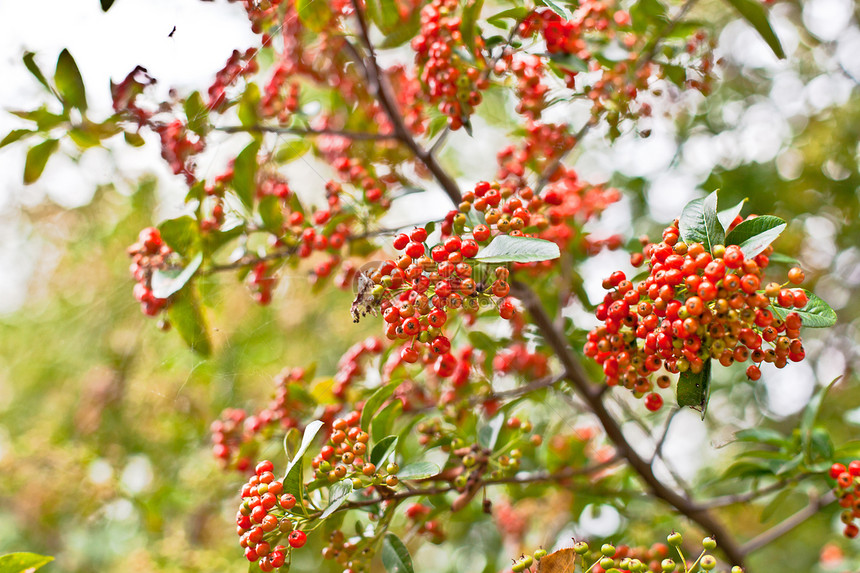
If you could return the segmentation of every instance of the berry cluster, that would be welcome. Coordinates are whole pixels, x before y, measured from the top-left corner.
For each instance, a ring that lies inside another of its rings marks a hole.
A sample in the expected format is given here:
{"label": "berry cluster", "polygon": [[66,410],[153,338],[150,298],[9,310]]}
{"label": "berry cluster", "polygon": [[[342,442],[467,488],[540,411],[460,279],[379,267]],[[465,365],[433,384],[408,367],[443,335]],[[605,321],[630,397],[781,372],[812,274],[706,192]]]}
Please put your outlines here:
{"label": "berry cluster", "polygon": [[841,519],[845,526],[843,532],[845,536],[852,539],[858,536],[860,529],[854,521],[860,517],[860,460],[854,460],[849,463],[847,467],[840,463],[834,463],[829,470],[829,476],[837,482],[834,490],[840,505],[844,510],[841,515]]}
{"label": "berry cluster", "polygon": [[[248,561],[257,563],[261,571],[270,571],[284,566],[288,553],[294,549],[301,548],[306,542],[306,533],[296,528],[299,523],[298,518],[291,512],[298,502],[293,494],[283,492],[283,482],[276,479],[273,473],[273,463],[266,460],[259,463],[255,469],[255,473],[241,489],[242,502],[236,518],[240,546],[244,549],[244,554]],[[290,549],[283,545],[273,545],[286,534]]]}
{"label": "berry cluster", "polygon": [[246,471],[251,465],[250,459],[256,452],[256,438],[273,428],[278,427],[284,430],[298,426],[299,420],[304,413],[303,403],[293,397],[294,390],[302,389],[306,382],[307,374],[305,370],[300,368],[286,368],[274,378],[276,388],[275,395],[267,406],[257,413],[249,416],[243,409],[229,408],[223,411],[220,418],[212,423],[210,429],[212,434],[213,454],[226,467],[232,467],[240,471]]}
{"label": "berry cluster", "polygon": [[[359,428],[360,412],[354,411],[345,417],[336,419],[331,423],[332,432],[327,445],[323,446],[319,454],[313,458],[312,463],[316,478],[326,480],[331,483],[347,478],[353,479],[355,488],[364,487],[368,485],[394,487],[398,485],[399,479],[396,475],[400,467],[392,461],[386,465],[384,472],[379,470],[374,463],[364,460],[368,453],[369,434]],[[370,485],[360,477],[370,478]]]}
{"label": "berry cluster", "polygon": [[338,363],[338,369],[334,377],[334,383],[332,389],[332,393],[337,397],[343,399],[347,390],[355,380],[364,374],[365,370],[362,362],[373,356],[378,355],[382,352],[384,348],[381,339],[374,337],[368,337],[367,339],[352,345],[340,359]]}
{"label": "berry cluster", "polygon": [[167,259],[174,253],[163,241],[158,229],[149,226],[140,232],[137,242],[128,247],[127,251],[132,260],[130,271],[136,282],[133,291],[134,297],[141,305],[142,312],[148,316],[154,316],[166,307],[169,299],[154,297],[151,286],[152,271],[167,267]]}
{"label": "berry cluster", "polygon": [[390,340],[412,341],[401,350],[401,359],[408,363],[417,362],[425,348],[435,360],[434,369],[440,377],[452,376],[458,361],[451,353],[451,342],[444,334],[443,328],[448,320],[447,310],[462,308],[470,312],[477,312],[481,303],[489,302],[498,306],[499,314],[504,318],[511,318],[515,311],[513,303],[506,298],[510,290],[508,269],[502,266],[495,268],[491,283],[473,279],[474,264],[468,261],[478,254],[479,242],[489,239],[489,229],[482,224],[473,228],[472,237],[453,235],[431,248],[426,243],[428,232],[423,228],[416,228],[408,234],[404,233],[395,237],[394,247],[405,252],[398,260],[387,260],[369,276],[374,286],[374,296],[383,301],[379,304],[386,324],[386,337]]}
{"label": "berry cluster", "polygon": [[[239,77],[252,75],[260,69],[255,58],[257,50],[249,48],[243,52],[233,50],[224,67],[217,72],[214,80],[208,89],[208,106],[210,110],[225,111],[227,104],[226,89],[237,81]],[[190,122],[194,118],[188,118]]]}
{"label": "berry cluster", "polygon": [[[603,281],[609,291],[596,310],[596,317],[605,323],[589,332],[584,353],[602,365],[606,383],[612,386],[622,384],[641,398],[653,389],[650,375],[664,368],[670,373],[702,371],[706,360],[716,358],[724,366],[749,360],[754,363],[747,368],[747,376],[755,381],[761,375],[759,365],[766,361],[781,369],[790,361],[801,361],[805,355],[799,332],[801,324],[800,315],[787,309],[804,307],[808,301],[805,291],[770,283],[762,290],[762,275],[769,262],[770,247],[753,258],[746,258],[739,247],[717,245],[708,253],[700,243],[687,244],[680,241],[677,221],[663,232],[661,243],[647,243],[643,251],[650,267],[649,277],[635,285],[619,270]],[[789,282],[799,284],[805,278],[800,268],[789,271]],[[782,307],[787,313],[783,321],[770,309],[772,305]],[[658,409],[663,401],[653,396],[648,403],[649,409]],[[658,386],[669,386],[668,377],[659,377]]]}
{"label": "berry cluster", "polygon": [[[486,78],[481,77],[478,69],[461,58],[455,49],[463,45],[458,0],[433,0],[421,10],[421,28],[411,45],[416,54],[416,62],[420,69],[420,78],[432,103],[437,104],[440,111],[447,116],[450,129],[457,130],[466,123],[473,110],[482,100],[481,90],[489,86]],[[473,54],[479,61],[483,60],[483,39],[477,34]]]}
{"label": "berry cluster", "polygon": [[174,174],[183,174],[190,187],[196,180],[192,158],[203,150],[205,146],[204,140],[189,130],[186,124],[178,119],[166,124],[158,124],[153,127],[160,137],[162,149],[162,158],[168,163]]}
{"label": "berry cluster", "polygon": [[329,535],[329,543],[322,551],[323,560],[334,561],[343,568],[342,573],[363,573],[367,571],[367,565],[373,556],[373,544],[368,542],[363,538],[357,538],[347,539],[342,530],[337,529]]}

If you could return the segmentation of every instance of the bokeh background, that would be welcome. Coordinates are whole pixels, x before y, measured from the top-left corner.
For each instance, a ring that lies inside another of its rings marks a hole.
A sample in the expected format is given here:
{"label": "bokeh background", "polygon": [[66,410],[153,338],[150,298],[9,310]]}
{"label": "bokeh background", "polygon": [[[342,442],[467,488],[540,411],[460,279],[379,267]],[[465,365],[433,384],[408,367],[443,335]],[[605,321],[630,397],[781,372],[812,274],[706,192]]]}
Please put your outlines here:
{"label": "bokeh background", "polygon": [[[351,294],[330,290],[313,295],[301,269],[283,277],[271,308],[256,307],[239,281],[226,277],[205,289],[216,352],[207,361],[189,352],[177,335],[161,333],[133,301],[125,251],[141,228],[182,212],[185,185],[160,162],[157,144],[135,149],[113,142],[82,154],[72,147],[51,159],[41,180],[27,187],[20,182],[26,147],[10,146],[0,150],[0,552],[26,550],[57,556],[54,571],[244,571],[233,533],[233,496],[242,476],[220,472],[209,451],[208,428],[224,407],[260,405],[270,396],[272,377],[284,367],[316,363],[319,374],[331,375],[341,354],[354,342],[379,330],[371,321],[355,326],[348,317]],[[748,196],[748,212],[778,214],[790,223],[776,245],[779,251],[800,261],[814,290],[838,311],[838,327],[813,334],[806,343],[809,360],[780,371],[766,370],[758,383],[743,382],[737,372],[718,378],[709,418],[703,425],[692,411],[674,423],[665,448],[685,479],[704,485],[733,449],[717,447],[731,440],[732,429],[757,425],[789,429],[815,390],[844,374],[825,402],[822,418],[838,444],[850,442],[860,430],[860,393],[857,388],[860,267],[860,34],[857,5],[847,0],[784,1],[773,4],[770,16],[789,58],[778,61],[757,34],[717,0],[702,0],[690,15],[715,27],[721,78],[712,97],[667,93],[654,104],[659,113],[609,146],[598,131],[587,139],[575,163],[583,177],[593,182],[609,181],[625,191],[624,200],[607,211],[592,232],[634,238],[672,220],[689,199],[718,188],[728,204]],[[159,91],[204,89],[234,49],[254,45],[255,38],[237,4],[188,0],[121,0],[105,15],[95,1],[46,0],[39,3],[0,3],[0,110],[34,109],[44,94],[20,61],[27,49],[49,70],[61,49],[69,48],[83,73],[94,118],[110,114],[109,80],[120,80],[138,63],[159,80]],[[464,184],[492,176],[495,155],[512,126],[510,100],[491,97],[479,110],[475,140],[461,133],[450,139],[441,157]],[[825,542],[856,556],[858,545],[839,538],[836,512],[827,511],[782,541],[793,546],[790,558],[776,548],[759,558],[786,571],[837,570],[818,563]],[[623,252],[606,252],[588,261],[582,269],[587,293],[595,300],[607,269],[630,268]],[[299,194],[322,197],[321,167],[308,160],[290,168]],[[236,149],[226,139],[206,153],[213,174]],[[413,223],[419,199],[406,197],[392,212],[393,222]],[[494,560],[467,564],[459,557],[435,570],[493,571]],[[783,498],[768,519],[774,522],[803,505],[803,496]],[[621,522],[605,511],[592,527],[609,536]],[[732,517],[748,532],[767,526],[741,509]],[[447,211],[443,199],[423,202],[420,219]],[[555,107],[559,120],[584,117],[585,107]],[[0,135],[20,126],[18,118],[0,113]],[[569,312],[586,329],[590,319],[576,303]],[[631,440],[646,439],[630,426]],[[535,545],[544,542],[535,528]]]}

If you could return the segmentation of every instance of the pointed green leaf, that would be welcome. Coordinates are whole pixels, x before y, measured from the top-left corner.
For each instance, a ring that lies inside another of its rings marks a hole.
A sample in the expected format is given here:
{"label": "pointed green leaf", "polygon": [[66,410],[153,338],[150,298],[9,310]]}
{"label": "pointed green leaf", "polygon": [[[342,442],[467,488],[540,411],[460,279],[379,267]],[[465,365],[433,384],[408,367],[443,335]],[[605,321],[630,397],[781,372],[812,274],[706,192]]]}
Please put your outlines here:
{"label": "pointed green leaf", "polygon": [[416,463],[409,464],[399,470],[397,474],[398,478],[402,480],[413,479],[422,479],[434,476],[439,474],[440,470],[439,466],[430,462],[414,462]]}
{"label": "pointed green leaf", "polygon": [[376,413],[383,404],[393,393],[396,388],[400,385],[401,381],[397,380],[377,389],[366,402],[362,410],[360,423],[360,427],[366,431],[369,429],[371,421]]}
{"label": "pointed green leaf", "polygon": [[493,450],[496,444],[503,425],[505,420],[505,416],[503,412],[498,414],[485,425],[480,428],[478,432],[478,441],[479,445],[486,449]]}
{"label": "pointed green leaf", "polygon": [[549,8],[564,20],[570,20],[571,16],[570,12],[564,7],[560,4],[553,0],[541,0],[539,1]]}
{"label": "pointed green leaf", "polygon": [[16,552],[7,554],[0,556],[0,573],[29,573],[38,569],[55,559],[50,556],[45,556],[33,553],[23,552]]}
{"label": "pointed green leaf", "polygon": [[[410,41],[418,33],[421,24],[420,19],[420,10],[413,10],[409,19],[398,26],[390,33],[385,38],[379,45],[379,48],[386,49],[398,47]],[[367,5],[372,4],[371,0],[367,0]]]}
{"label": "pointed green leaf", "polygon": [[198,228],[196,220],[187,215],[172,219],[166,220],[159,224],[158,227],[164,241],[175,251],[184,255],[190,255],[194,247],[198,237]]}
{"label": "pointed green leaf", "polygon": [[686,244],[690,244],[696,242],[701,243],[709,252],[714,245],[724,244],[725,234],[717,215],[717,190],[704,198],[696,199],[688,203],[683,209],[679,222],[680,234]]}
{"label": "pointed green leaf", "polygon": [[233,186],[238,196],[244,205],[249,209],[253,208],[254,200],[256,193],[256,176],[258,165],[257,160],[257,156],[260,146],[260,141],[255,139],[239,153],[234,163]]}
{"label": "pointed green leaf", "polygon": [[284,143],[275,151],[274,158],[277,163],[281,164],[285,164],[301,157],[311,150],[312,146],[312,142],[308,139],[296,139]]}
{"label": "pointed green leaf", "polygon": [[383,540],[381,555],[384,567],[388,573],[414,573],[412,560],[408,550],[400,539],[395,535],[391,533],[387,533]]}
{"label": "pointed green leaf", "polygon": [[203,356],[208,356],[212,350],[211,343],[204,315],[197,296],[195,289],[187,289],[176,295],[168,308],[168,316],[172,325],[191,349]]}
{"label": "pointed green leaf", "polygon": [[25,52],[23,59],[24,65],[37,80],[49,91],[53,93],[53,91],[46,78],[34,60],[35,56],[34,52]]}
{"label": "pointed green leaf", "polygon": [[504,235],[498,235],[473,258],[484,263],[523,262],[536,262],[555,259],[560,256],[559,248],[555,243],[542,239]]}
{"label": "pointed green leaf", "polygon": [[840,375],[833,380],[826,386],[818,390],[810,400],[802,415],[800,425],[801,435],[804,451],[809,455],[813,429],[824,399],[830,389],[843,377]]}
{"label": "pointed green leaf", "polygon": [[684,407],[686,406],[701,412],[703,417],[706,411],[710,388],[711,360],[706,359],[702,370],[698,375],[689,370],[680,374],[677,387],[677,402],[679,406]]}
{"label": "pointed green leaf", "polygon": [[195,133],[202,136],[206,134],[209,128],[208,117],[208,108],[204,102],[199,92],[195,91],[185,99],[184,108],[188,128]]}
{"label": "pointed green leaf", "polygon": [[33,134],[37,133],[37,131],[25,129],[16,129],[9,132],[0,142],[0,148],[4,147],[10,144],[22,139],[28,137]]}
{"label": "pointed green leaf", "polygon": [[774,31],[768,19],[766,10],[763,3],[753,0],[725,0],[737,10],[740,14],[762,37],[778,58],[785,59],[786,55],[777,36]]}
{"label": "pointed green leaf", "polygon": [[330,488],[329,501],[329,505],[320,516],[320,519],[325,519],[337,510],[342,505],[347,501],[353,489],[352,479],[345,479],[336,483]]}
{"label": "pointed green leaf", "polygon": [[73,58],[66,48],[59,54],[54,78],[54,82],[61,97],[64,103],[85,112],[87,106],[84,84],[80,72]]}
{"label": "pointed green leaf", "polygon": [[783,321],[790,312],[796,312],[800,317],[804,327],[815,328],[824,328],[833,326],[837,323],[838,318],[834,310],[822,299],[810,291],[802,289],[806,294],[808,299],[807,304],[801,309],[789,309],[776,305],[771,305],[768,307],[776,316]]}
{"label": "pointed green leaf", "polygon": [[303,457],[316,435],[324,424],[321,420],[315,420],[306,426],[299,448],[286,469],[285,476],[283,480],[285,492],[293,494],[298,501],[303,499],[302,491],[303,481],[303,476],[302,472],[303,466]]}
{"label": "pointed green leaf", "polygon": [[54,139],[49,139],[30,148],[26,156],[23,177],[24,184],[31,184],[38,180],[42,173],[50,156],[55,152],[59,144],[58,140]]}
{"label": "pointed green leaf", "polygon": [[740,213],[748,198],[745,198],[733,206],[718,212],[718,218],[724,230],[727,232],[731,224]]}
{"label": "pointed green leaf", "polygon": [[529,9],[523,6],[519,6],[496,13],[485,20],[492,25],[499,28],[507,29],[508,27],[505,20],[509,19],[516,23],[525,18],[530,13]]}
{"label": "pointed green leaf", "polygon": [[742,221],[725,237],[726,245],[739,245],[746,259],[754,257],[763,251],[779,236],[786,226],[786,222],[778,217],[766,215]]}
{"label": "pointed green leaf", "polygon": [[771,428],[750,428],[739,431],[735,434],[735,439],[740,442],[761,443],[771,445],[778,447],[784,447],[790,442],[783,434]]}
{"label": "pointed green leaf", "polygon": [[464,44],[469,48],[469,53],[473,54],[475,50],[475,37],[477,29],[477,21],[479,20],[481,11],[485,0],[473,0],[463,8],[460,29]]}
{"label": "pointed green leaf", "polygon": [[383,438],[372,448],[370,460],[373,464],[379,467],[382,462],[388,459],[390,455],[394,452],[398,442],[398,437],[391,435]]}
{"label": "pointed green leaf", "polygon": [[280,235],[282,231],[284,216],[281,207],[281,201],[277,196],[271,195],[267,195],[262,197],[258,204],[258,211],[264,227],[267,231]]}
{"label": "pointed green leaf", "polygon": [[195,274],[199,268],[203,260],[203,254],[199,252],[183,270],[168,271],[156,270],[152,276],[151,283],[152,293],[155,297],[165,299],[182,289]]}
{"label": "pointed green leaf", "polygon": [[254,126],[258,124],[258,107],[261,97],[259,88],[256,83],[252,83],[247,84],[243,93],[240,99],[237,111],[237,115],[242,125],[246,127]]}
{"label": "pointed green leaf", "polygon": [[370,432],[371,436],[378,435],[388,435],[393,431],[394,422],[398,417],[402,411],[402,404],[400,400],[396,400],[391,402],[386,406],[375,416],[371,419],[370,426]]}

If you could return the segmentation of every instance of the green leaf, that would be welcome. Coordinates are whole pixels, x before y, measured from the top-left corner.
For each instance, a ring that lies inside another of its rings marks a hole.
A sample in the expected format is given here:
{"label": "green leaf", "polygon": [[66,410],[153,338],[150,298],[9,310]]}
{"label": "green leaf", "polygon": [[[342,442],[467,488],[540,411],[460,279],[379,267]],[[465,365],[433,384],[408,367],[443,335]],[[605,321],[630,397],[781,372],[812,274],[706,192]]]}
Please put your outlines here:
{"label": "green leaf", "polygon": [[334,484],[330,489],[329,500],[329,504],[320,516],[320,519],[325,519],[337,510],[342,505],[347,501],[353,490],[352,479],[344,479]]}
{"label": "green leaf", "polygon": [[49,111],[45,105],[35,110],[29,111],[10,111],[13,115],[29,121],[35,121],[38,131],[48,131],[68,121],[69,117],[67,112],[60,114],[54,114]]}
{"label": "green leaf", "polygon": [[398,442],[398,436],[389,435],[379,441],[372,449],[370,459],[371,462],[378,467],[384,461],[394,452]]}
{"label": "green leaf", "polygon": [[379,24],[382,32],[387,35],[392,33],[396,29],[400,22],[400,16],[397,4],[394,0],[380,0],[380,20]]}
{"label": "green leaf", "polygon": [[274,159],[278,164],[285,164],[301,157],[311,150],[312,146],[312,142],[308,139],[297,139],[283,143],[275,152]]}
{"label": "green leaf", "polygon": [[558,246],[553,242],[537,238],[517,237],[506,235],[498,235],[476,255],[475,259],[483,263],[526,262],[537,262],[559,258],[560,254]]}
{"label": "green leaf", "polygon": [[369,429],[371,421],[378,410],[400,384],[401,380],[396,380],[377,389],[368,399],[362,409],[360,427],[366,431]]}
{"label": "green leaf", "polygon": [[398,399],[391,402],[380,411],[379,414],[373,417],[370,423],[371,427],[370,431],[371,435],[389,435],[393,429],[394,422],[402,411],[402,404]]}
{"label": "green leaf", "polygon": [[553,0],[541,0],[539,1],[549,8],[564,20],[571,20],[571,15],[569,11],[561,5],[557,3]]}
{"label": "green leaf", "polygon": [[822,299],[810,291],[802,289],[806,294],[808,301],[806,305],[801,309],[788,309],[775,305],[771,305],[768,307],[779,319],[784,320],[788,313],[793,312],[797,313],[801,317],[802,326],[812,328],[824,328],[833,326],[837,323],[838,318],[834,310]]}
{"label": "green leaf", "polygon": [[551,61],[556,64],[567,69],[579,72],[588,72],[588,64],[581,58],[573,54],[559,53],[550,54]]}
{"label": "green leaf", "polygon": [[677,390],[677,404],[682,407],[687,406],[702,413],[703,420],[706,411],[709,398],[711,370],[711,359],[706,359],[702,370],[699,374],[695,374],[690,370],[681,373],[678,381]]}
{"label": "green leaf", "polygon": [[49,91],[53,94],[53,91],[46,78],[34,60],[35,54],[32,52],[25,52],[23,59],[24,64],[28,71]]}
{"label": "green leaf", "polygon": [[763,4],[755,0],[725,0],[737,10],[740,14],[761,36],[779,59],[784,59],[786,55],[777,36],[768,20],[766,11]]}
{"label": "green leaf", "polygon": [[4,147],[10,144],[22,139],[28,137],[33,134],[37,133],[37,131],[25,129],[16,129],[9,132],[0,142],[0,148]]}
{"label": "green leaf", "polygon": [[111,7],[114,4],[115,0],[100,0],[101,10],[102,8],[103,12],[107,12]]}
{"label": "green leaf", "polygon": [[735,439],[741,442],[762,443],[779,447],[784,447],[790,443],[788,439],[781,433],[771,428],[749,428],[735,433]]}
{"label": "green leaf", "polygon": [[739,245],[746,259],[754,257],[763,251],[779,236],[786,226],[786,222],[778,217],[766,215],[742,221],[725,237],[726,245]]}
{"label": "green leaf", "polygon": [[781,490],[762,510],[760,517],[760,522],[763,523],[769,519],[775,514],[777,510],[784,506],[787,499],[792,493],[791,487],[787,487]]}
{"label": "green leaf", "polygon": [[383,539],[381,556],[384,567],[388,573],[414,573],[412,560],[408,550],[400,539],[395,535],[391,533],[387,533]]}
{"label": "green leaf", "polygon": [[477,27],[477,23],[485,0],[473,0],[463,8],[460,29],[464,44],[469,48],[469,53],[474,55],[475,47],[475,38]]}
{"label": "green leaf", "polygon": [[813,428],[820,411],[823,401],[829,390],[843,377],[840,375],[834,379],[826,386],[818,390],[810,400],[802,415],[800,424],[801,438],[804,452],[809,456],[811,455],[810,445],[812,440]]}
{"label": "green leaf", "polygon": [[722,210],[718,212],[718,218],[724,230],[728,230],[731,224],[740,213],[748,198],[745,198],[733,206],[727,209]]}
{"label": "green leaf", "polygon": [[38,180],[42,173],[50,156],[55,152],[59,144],[58,140],[54,139],[49,139],[32,147],[27,153],[24,167],[23,180],[24,184],[31,184]]}
{"label": "green leaf", "polygon": [[[416,35],[419,30],[421,25],[420,18],[420,10],[412,10],[409,20],[398,25],[391,33],[386,35],[385,39],[380,43],[379,48],[386,49],[398,47],[408,42]],[[372,0],[367,0],[368,7],[373,3]]]}
{"label": "green leaf", "polygon": [[775,474],[770,462],[764,461],[739,461],[731,465],[723,474],[723,479],[727,479],[736,478],[740,479],[767,476]]}
{"label": "green leaf", "polygon": [[495,27],[508,29],[503,20],[510,19],[515,23],[516,23],[524,19],[530,13],[529,9],[523,6],[520,6],[511,8],[495,14],[487,18],[487,22]]}
{"label": "green leaf", "polygon": [[59,54],[54,78],[54,82],[61,97],[64,103],[85,112],[87,106],[84,84],[80,72],[73,58],[66,48]]}
{"label": "green leaf", "polygon": [[184,108],[188,128],[195,133],[202,136],[208,132],[209,125],[208,120],[208,108],[204,102],[199,92],[195,91],[185,99]]}
{"label": "green leaf", "polygon": [[431,462],[414,462],[416,463],[409,464],[399,470],[397,474],[398,478],[402,480],[407,479],[422,479],[434,476],[439,474],[440,470],[439,466]]}
{"label": "green leaf", "polygon": [[137,132],[129,132],[127,131],[123,133],[124,140],[130,145],[134,147],[140,147],[144,145],[145,141],[143,137]]}
{"label": "green leaf", "polygon": [[33,553],[23,552],[16,552],[7,554],[0,556],[0,573],[28,573],[36,570],[55,559],[50,556],[46,556]]}
{"label": "green leaf", "polygon": [[92,131],[84,129],[80,127],[73,127],[67,132],[70,138],[80,149],[86,149],[100,145],[101,141],[97,134]]}
{"label": "green leaf", "polygon": [[278,235],[281,235],[284,217],[281,207],[281,201],[277,196],[271,195],[265,195],[259,202],[257,207],[264,227],[266,230]]}
{"label": "green leaf", "polygon": [[296,5],[296,10],[300,20],[303,25],[310,30],[316,32],[322,32],[331,19],[332,15],[327,2],[314,0],[297,0]]}
{"label": "green leaf", "polygon": [[258,115],[257,111],[260,100],[260,90],[256,83],[248,83],[240,99],[237,111],[237,115],[242,125],[246,127],[258,125]]}
{"label": "green leaf", "polygon": [[190,254],[198,238],[198,228],[196,220],[188,216],[182,216],[177,218],[163,221],[158,227],[164,241],[176,252],[185,255]]}
{"label": "green leaf", "polygon": [[167,271],[157,270],[153,273],[151,281],[152,292],[155,297],[165,299],[182,289],[195,274],[199,268],[203,260],[203,254],[199,252],[184,269],[180,270]]}
{"label": "green leaf", "polygon": [[256,192],[257,155],[260,147],[260,141],[255,139],[239,153],[234,163],[233,186],[238,196],[242,202],[248,209],[252,209]]}
{"label": "green leaf", "polygon": [[773,252],[769,257],[769,264],[780,264],[785,265],[790,267],[795,266],[800,266],[800,262],[796,259],[787,255],[781,253]]}
{"label": "green leaf", "polygon": [[474,330],[470,330],[467,334],[470,343],[477,349],[492,353],[494,354],[500,346],[494,338],[481,331]]}
{"label": "green leaf", "polygon": [[478,432],[478,441],[479,445],[486,449],[493,450],[496,444],[503,425],[505,420],[505,416],[503,412],[501,412],[491,419],[487,425],[481,427]]}
{"label": "green leaf", "polygon": [[198,298],[194,289],[186,289],[175,297],[168,308],[168,314],[171,324],[177,331],[192,351],[196,352],[203,356],[211,355],[212,348],[204,315],[200,306]]}
{"label": "green leaf", "polygon": [[688,203],[683,209],[679,222],[680,235],[687,244],[695,242],[701,243],[709,252],[714,245],[724,244],[725,234],[717,216],[717,190],[704,198],[696,199]]}
{"label": "green leaf", "polygon": [[316,435],[324,424],[321,420],[315,420],[306,426],[299,448],[286,469],[285,476],[283,480],[285,492],[293,494],[297,500],[303,500],[302,489],[303,484],[302,465],[303,457]]}

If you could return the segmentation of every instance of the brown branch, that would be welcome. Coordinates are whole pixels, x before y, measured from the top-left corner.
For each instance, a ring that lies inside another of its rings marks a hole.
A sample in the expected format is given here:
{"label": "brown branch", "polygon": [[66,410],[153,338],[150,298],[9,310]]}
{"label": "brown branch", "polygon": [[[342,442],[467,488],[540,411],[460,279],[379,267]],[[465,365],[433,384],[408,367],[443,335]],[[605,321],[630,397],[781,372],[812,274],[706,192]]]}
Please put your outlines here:
{"label": "brown branch", "polygon": [[618,453],[639,476],[655,496],[668,504],[697,524],[707,533],[715,537],[722,549],[733,564],[742,566],[745,554],[727,528],[705,508],[700,507],[668,487],[656,477],[650,464],[637,453],[626,439],[619,424],[606,408],[601,399],[599,390],[591,384],[578,359],[572,351],[564,334],[556,329],[535,293],[524,284],[515,281],[513,285],[512,294],[521,300],[545,340],[552,348],[564,366],[570,382],[599,420],[607,436],[613,443]]}
{"label": "brown branch", "polygon": [[227,133],[266,133],[289,134],[308,136],[331,135],[338,136],[358,141],[381,141],[390,140],[399,141],[400,138],[394,134],[371,133],[329,128],[314,129],[308,128],[301,128],[278,126],[254,125],[248,126],[232,126],[214,127],[215,130]]}
{"label": "brown branch", "polygon": [[359,0],[351,0],[360,29],[360,35],[367,51],[368,56],[364,65],[370,93],[375,96],[392,123],[394,128],[396,137],[410,149],[419,161],[421,161],[434,176],[456,207],[462,200],[462,196],[456,182],[441,166],[433,155],[425,149],[413,138],[406,125],[398,107],[390,85],[386,76],[379,67],[373,45],[370,39],[368,26],[361,4]]}
{"label": "brown branch", "polygon": [[755,551],[767,545],[782,536],[788,533],[816,514],[824,507],[836,500],[835,494],[831,490],[823,496],[813,495],[808,505],[783,521],[744,544],[740,549],[741,555],[746,555]]}

